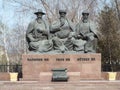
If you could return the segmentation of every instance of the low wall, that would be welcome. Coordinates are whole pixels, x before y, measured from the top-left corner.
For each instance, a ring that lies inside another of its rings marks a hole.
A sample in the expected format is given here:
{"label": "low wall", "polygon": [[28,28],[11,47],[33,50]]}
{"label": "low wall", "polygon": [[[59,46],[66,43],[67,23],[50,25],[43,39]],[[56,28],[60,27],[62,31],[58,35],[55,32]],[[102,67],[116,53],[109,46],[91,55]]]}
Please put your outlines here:
{"label": "low wall", "polygon": [[6,72],[1,72],[0,75],[0,81],[10,81],[10,74]]}
{"label": "low wall", "polygon": [[[0,81],[10,81],[10,74],[6,72],[4,72],[2,73],[1,71],[0,76]],[[102,71],[101,76],[103,80],[108,80],[109,77],[108,72],[103,72]],[[117,72],[116,80],[120,80],[120,72]]]}
{"label": "low wall", "polygon": [[[109,79],[109,75],[108,72],[103,72],[102,71],[101,76],[103,80],[108,80]],[[117,72],[116,79],[116,80],[120,80],[120,72]]]}
{"label": "low wall", "polygon": [[118,72],[116,78],[118,80],[120,80],[120,72]]}

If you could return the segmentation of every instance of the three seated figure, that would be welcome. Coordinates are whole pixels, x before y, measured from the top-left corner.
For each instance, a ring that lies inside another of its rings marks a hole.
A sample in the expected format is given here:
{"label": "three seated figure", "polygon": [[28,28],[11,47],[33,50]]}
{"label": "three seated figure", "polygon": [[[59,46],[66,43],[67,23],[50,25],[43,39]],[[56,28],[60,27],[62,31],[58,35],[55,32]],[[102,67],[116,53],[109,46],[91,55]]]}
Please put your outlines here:
{"label": "three seated figure", "polygon": [[73,50],[73,44],[69,38],[72,33],[74,33],[75,30],[74,29],[73,23],[66,17],[66,13],[68,13],[64,10],[59,10],[59,12],[60,18],[52,23],[50,31],[53,35],[53,41],[54,43],[53,48],[56,50],[58,50],[63,53],[66,51],[70,51]]}
{"label": "three seated figure", "polygon": [[35,51],[37,51],[41,53],[50,51],[51,49],[52,51],[53,44],[51,40],[49,40],[49,36],[50,32],[49,31],[49,27],[48,23],[44,20],[42,18],[43,14],[44,15],[46,14],[41,10],[39,8],[38,12],[33,13],[38,17],[33,21],[31,22],[30,23],[26,32],[26,38],[28,45],[28,50],[31,51],[37,52]]}
{"label": "three seated figure", "polygon": [[84,53],[95,53],[96,51],[97,45],[96,47],[97,43],[97,37],[98,39],[97,32],[97,28],[94,22],[90,21],[88,18],[89,14],[88,11],[83,11],[82,14],[82,19],[76,26],[76,30],[75,30],[77,38],[79,38],[85,41],[85,43],[83,42],[84,45],[81,45],[85,47],[84,48],[80,46],[80,43],[79,45],[80,42],[75,42],[77,43],[75,49],[76,51],[80,51],[80,50],[84,49]]}
{"label": "three seated figure", "polygon": [[61,53],[72,52],[77,53],[75,52],[90,53],[94,53],[96,52],[97,38],[98,38],[97,35],[96,30],[97,32],[96,26],[93,22],[88,19],[89,13],[85,11],[82,14],[82,20],[74,27],[73,23],[66,17],[67,12],[65,11],[67,10],[59,10],[59,12],[60,18],[49,25],[46,21],[42,19],[42,16],[46,14],[41,10],[39,8],[38,12],[33,13],[38,16],[37,17],[34,21],[30,22],[30,23],[26,32],[26,38],[28,47],[28,51],[30,51],[42,53],[50,52]]}

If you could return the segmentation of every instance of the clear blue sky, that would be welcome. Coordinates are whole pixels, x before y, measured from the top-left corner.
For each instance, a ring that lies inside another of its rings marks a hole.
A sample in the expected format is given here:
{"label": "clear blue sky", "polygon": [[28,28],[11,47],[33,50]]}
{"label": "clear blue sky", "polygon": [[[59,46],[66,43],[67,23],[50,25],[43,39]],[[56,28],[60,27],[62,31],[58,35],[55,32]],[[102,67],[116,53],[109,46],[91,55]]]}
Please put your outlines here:
{"label": "clear blue sky", "polygon": [[9,2],[6,0],[0,0],[0,19],[3,23],[7,24],[7,26],[11,28],[12,27],[16,24],[15,23],[19,21],[18,19],[19,17],[18,18],[19,14],[18,16],[16,12],[15,14],[16,7],[14,7],[19,5],[13,3],[13,4]]}
{"label": "clear blue sky", "polygon": [[[4,0],[0,0],[0,20],[3,20],[1,21],[8,24],[8,22],[11,22],[9,24],[14,24],[14,10],[13,6],[12,6]],[[4,4],[5,4],[5,5],[4,6]],[[12,19],[13,19],[13,20],[12,21]]]}

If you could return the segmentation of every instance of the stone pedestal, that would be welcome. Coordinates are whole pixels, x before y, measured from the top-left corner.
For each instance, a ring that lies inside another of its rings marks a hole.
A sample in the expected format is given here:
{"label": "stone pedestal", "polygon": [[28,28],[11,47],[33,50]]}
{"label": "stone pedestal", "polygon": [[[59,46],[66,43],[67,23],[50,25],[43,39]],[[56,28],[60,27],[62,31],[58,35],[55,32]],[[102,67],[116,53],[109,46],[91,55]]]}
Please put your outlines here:
{"label": "stone pedestal", "polygon": [[55,68],[67,68],[67,75],[69,76],[69,80],[67,81],[78,81],[82,79],[84,80],[87,79],[87,80],[94,79],[101,79],[101,54],[97,53],[98,54],[26,54],[22,55],[22,60],[23,80],[30,80],[49,81],[47,82],[51,81],[52,77],[52,72],[51,70]]}

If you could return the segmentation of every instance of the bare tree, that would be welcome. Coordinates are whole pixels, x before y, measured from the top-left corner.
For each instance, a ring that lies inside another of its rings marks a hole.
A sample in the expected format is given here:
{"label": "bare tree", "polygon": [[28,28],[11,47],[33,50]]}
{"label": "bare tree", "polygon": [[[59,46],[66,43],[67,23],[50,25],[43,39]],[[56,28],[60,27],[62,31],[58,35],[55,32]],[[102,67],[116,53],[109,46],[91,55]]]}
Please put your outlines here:
{"label": "bare tree", "polygon": [[10,62],[8,54],[7,43],[6,38],[7,40],[6,36],[7,38],[6,34],[7,28],[5,25],[6,24],[1,23],[0,26],[1,24],[1,31],[3,35],[3,42],[5,50],[5,54],[7,59],[7,63],[8,67],[7,68],[7,72],[9,72],[9,62]]}
{"label": "bare tree", "polygon": [[118,18],[120,22],[120,11],[119,7],[118,0],[115,0],[116,10],[117,8]]}
{"label": "bare tree", "polygon": [[111,66],[111,70],[114,71],[116,70],[116,65],[114,68],[114,63],[115,63],[119,60],[120,56],[119,57],[120,51],[120,44],[119,39],[120,41],[119,35],[120,33],[118,33],[119,29],[118,26],[117,22],[118,24],[118,20],[116,16],[115,8],[114,7],[110,7],[106,6],[104,8],[99,15],[99,29],[102,35],[99,41],[99,49],[102,54],[102,61],[105,62],[109,62],[109,63]]}

